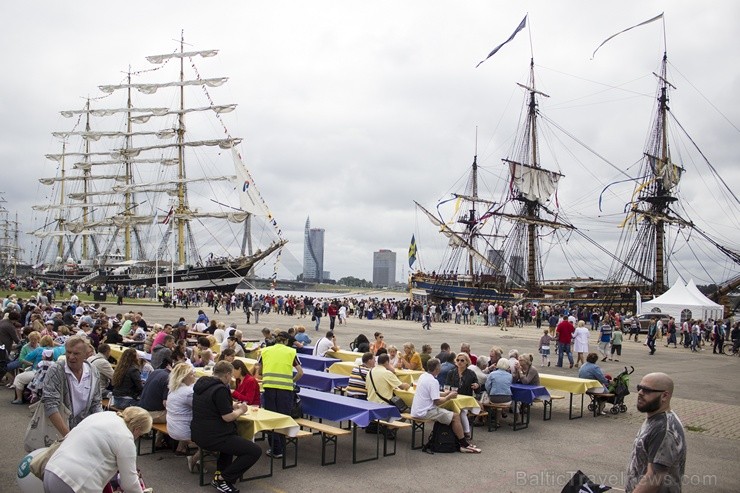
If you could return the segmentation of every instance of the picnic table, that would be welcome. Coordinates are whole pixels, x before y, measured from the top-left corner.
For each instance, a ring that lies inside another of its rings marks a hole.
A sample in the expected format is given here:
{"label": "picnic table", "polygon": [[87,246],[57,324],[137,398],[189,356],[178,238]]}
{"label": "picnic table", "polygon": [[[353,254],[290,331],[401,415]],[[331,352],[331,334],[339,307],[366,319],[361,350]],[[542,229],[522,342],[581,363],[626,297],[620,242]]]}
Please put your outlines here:
{"label": "picnic table", "polygon": [[[459,414],[463,410],[467,410],[476,415],[480,413],[480,406],[474,397],[466,395],[459,395],[455,398],[447,401],[439,407]],[[398,389],[394,389],[394,394],[399,397],[410,407],[411,407],[415,394],[415,390],[413,387],[406,390]]]}
{"label": "picnic table", "polygon": [[[528,428],[530,420],[531,406],[535,399],[545,400],[550,401],[550,395],[546,388],[541,385],[511,384],[512,400],[514,403],[514,431],[521,429]],[[521,423],[517,423],[517,403],[521,405],[524,412]]]}
{"label": "picnic table", "polygon": [[328,369],[331,365],[340,361],[342,361],[336,358],[329,358],[325,357],[301,354],[296,354],[299,360],[302,367],[305,368],[320,371],[324,371]]}
{"label": "picnic table", "polygon": [[303,354],[312,355],[314,351],[315,346],[308,345],[304,345],[304,346],[300,348],[296,348],[298,354]]}
{"label": "picnic table", "polygon": [[342,361],[355,363],[358,359],[362,358],[363,353],[356,352],[344,350],[340,350],[336,351],[327,351],[326,356],[339,359]]}
{"label": "picnic table", "polygon": [[285,434],[290,437],[296,437],[300,428],[293,418],[289,416],[250,405],[248,412],[242,415],[237,418],[237,429],[239,434],[243,437],[252,441],[256,433],[263,431],[278,431]]}
{"label": "picnic table", "polygon": [[303,376],[296,382],[300,387],[305,388],[313,389],[325,392],[332,392],[335,388],[348,386],[349,381],[349,377],[345,375],[341,375],[333,373],[319,371],[308,369],[303,369]]}
{"label": "picnic table", "polygon": [[[420,375],[424,373],[423,371],[415,370],[396,369],[395,374],[402,383],[407,383],[411,386],[418,379]],[[352,369],[357,365],[352,362],[343,361],[332,364],[327,371],[334,373],[347,376],[351,375]]]}
{"label": "picnic table", "polygon": [[[124,346],[115,344],[109,344],[111,352],[111,356],[117,360],[120,360],[123,352],[128,348]],[[137,354],[140,359],[144,359],[151,362],[151,354],[145,352],[137,349]]]}
{"label": "picnic table", "polygon": [[[596,380],[550,374],[540,374],[540,384],[550,390],[558,390],[570,393],[569,408],[569,419],[580,419],[583,415],[583,406],[585,393],[591,388],[602,387],[604,386]],[[573,415],[573,395],[581,395],[581,400],[580,413],[577,417]]]}
{"label": "picnic table", "polygon": [[336,394],[307,389],[301,389],[300,393],[302,412],[306,415],[339,423],[343,421],[350,421],[352,425],[353,442],[352,447],[353,464],[378,459],[380,447],[380,434],[376,434],[376,451],[375,456],[360,460],[357,459],[357,427],[367,427],[371,422],[380,420],[387,421],[392,421],[401,417],[400,413],[396,407],[388,404],[380,404],[360,399],[352,398]]}

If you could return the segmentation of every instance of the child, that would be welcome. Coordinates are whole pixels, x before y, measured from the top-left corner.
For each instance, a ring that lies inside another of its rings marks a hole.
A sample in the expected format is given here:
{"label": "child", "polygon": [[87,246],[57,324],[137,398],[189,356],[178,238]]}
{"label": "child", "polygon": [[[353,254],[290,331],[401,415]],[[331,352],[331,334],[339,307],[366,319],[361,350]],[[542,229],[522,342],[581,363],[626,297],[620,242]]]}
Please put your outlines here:
{"label": "child", "polygon": [[545,367],[545,362],[549,367],[550,365],[549,357],[550,353],[550,344],[554,338],[549,335],[549,330],[544,328],[543,335],[539,342],[539,351],[541,355],[541,367]]}
{"label": "child", "polygon": [[32,404],[39,400],[41,396],[41,391],[43,387],[43,383],[48,370],[54,362],[53,359],[54,352],[50,349],[45,349],[42,354],[42,360],[38,363],[36,372],[31,383],[27,386],[30,393],[30,403]]}

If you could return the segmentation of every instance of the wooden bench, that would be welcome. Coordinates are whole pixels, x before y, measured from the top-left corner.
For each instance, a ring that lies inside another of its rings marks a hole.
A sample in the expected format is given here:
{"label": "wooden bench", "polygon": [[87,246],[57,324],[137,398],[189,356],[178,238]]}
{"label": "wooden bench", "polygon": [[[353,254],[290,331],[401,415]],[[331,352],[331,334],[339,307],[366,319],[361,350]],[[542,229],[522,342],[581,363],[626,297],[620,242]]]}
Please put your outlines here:
{"label": "wooden bench", "polygon": [[[298,458],[298,441],[302,439],[312,437],[314,433],[300,429],[295,436],[291,437],[286,430],[274,430],[274,432],[283,435],[285,440],[285,448],[283,452],[282,463],[282,468],[285,469],[296,467]],[[289,446],[293,446],[293,460],[291,464],[287,463],[288,450]],[[272,465],[271,470],[272,472]]]}
{"label": "wooden bench", "polygon": [[395,421],[391,422],[379,420],[378,423],[378,432],[383,434],[383,457],[392,456],[396,454],[396,447],[397,447],[395,439],[393,439],[393,447],[392,452],[388,452],[388,437],[385,430],[392,430],[396,432],[402,429],[412,428],[413,427],[412,423],[408,423],[403,421]]}
{"label": "wooden bench", "polygon": [[538,403],[542,402],[544,405],[543,421],[551,420],[552,408],[552,404],[553,400],[559,400],[564,399],[564,395],[555,394],[551,394],[549,399],[544,400],[539,398],[534,399],[533,403]]}
{"label": "wooden bench", "polygon": [[[337,437],[351,434],[352,432],[343,428],[339,428],[322,423],[301,418],[295,420],[297,424],[303,428],[307,428],[316,432],[321,435],[322,442],[321,449],[321,466],[336,464],[337,448]],[[329,444],[333,445],[333,458],[331,462],[326,462],[326,446]]]}
{"label": "wooden bench", "polygon": [[[402,413],[401,415],[402,419],[409,421],[412,425],[412,439],[411,450],[417,450],[423,448],[424,442],[425,424],[429,422],[433,422],[433,420],[426,420],[413,417],[410,413]],[[419,430],[421,433],[421,440],[418,446],[416,444],[416,435]]]}
{"label": "wooden bench", "polygon": [[498,415],[499,411],[503,412],[509,409],[512,405],[512,401],[501,403],[489,403],[482,406],[489,411],[487,417],[487,427],[489,432],[494,431],[500,427],[498,419]]}
{"label": "wooden bench", "polygon": [[[151,434],[151,454],[154,454],[156,450],[156,433],[158,432],[162,433],[167,436],[169,436],[167,428],[166,423],[157,423],[152,425]],[[143,435],[138,438],[137,443],[137,455],[150,455],[148,454],[141,454],[141,441],[145,436]]]}

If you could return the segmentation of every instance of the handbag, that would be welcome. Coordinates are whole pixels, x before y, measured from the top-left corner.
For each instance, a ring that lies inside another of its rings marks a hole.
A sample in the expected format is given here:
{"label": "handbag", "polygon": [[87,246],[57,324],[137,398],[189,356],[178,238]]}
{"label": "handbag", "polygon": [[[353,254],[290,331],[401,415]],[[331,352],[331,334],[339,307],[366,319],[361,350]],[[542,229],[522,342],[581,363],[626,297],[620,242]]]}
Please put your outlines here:
{"label": "handbag", "polygon": [[301,399],[299,394],[294,392],[294,397],[293,404],[291,409],[290,416],[294,419],[301,418],[303,414],[302,411]]}
{"label": "handbag", "polygon": [[368,374],[370,377],[371,383],[377,395],[384,401],[396,407],[400,413],[405,413],[410,409],[403,400],[399,397],[394,395],[391,399],[387,399],[380,394],[377,390],[377,388],[374,383],[374,380],[372,376],[372,371],[368,372]]}
{"label": "handbag", "polygon": [[33,474],[41,480],[44,478],[44,473],[47,463],[54,454],[61,444],[63,439],[53,443],[34,456],[30,464],[30,469]]}
{"label": "handbag", "polygon": [[490,397],[487,391],[483,391],[481,395],[480,404],[485,406],[491,404]]}
{"label": "handbag", "polygon": [[[56,428],[45,414],[45,409],[42,401],[39,401],[28,407],[33,413],[24,437],[24,449],[29,453],[40,448],[49,447],[55,442],[63,438]],[[61,404],[59,410],[63,420],[68,421],[71,413],[64,404]]]}

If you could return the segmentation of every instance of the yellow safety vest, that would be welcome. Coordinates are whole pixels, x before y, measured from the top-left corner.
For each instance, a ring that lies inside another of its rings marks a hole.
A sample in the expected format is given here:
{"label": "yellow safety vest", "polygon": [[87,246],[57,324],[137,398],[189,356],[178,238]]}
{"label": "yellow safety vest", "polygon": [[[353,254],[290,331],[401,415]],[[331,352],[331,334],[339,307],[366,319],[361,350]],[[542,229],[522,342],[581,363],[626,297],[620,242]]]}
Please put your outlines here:
{"label": "yellow safety vest", "polygon": [[263,348],[261,352],[262,368],[262,384],[263,388],[272,388],[286,390],[293,390],[293,365],[296,355],[296,350],[280,343]]}

